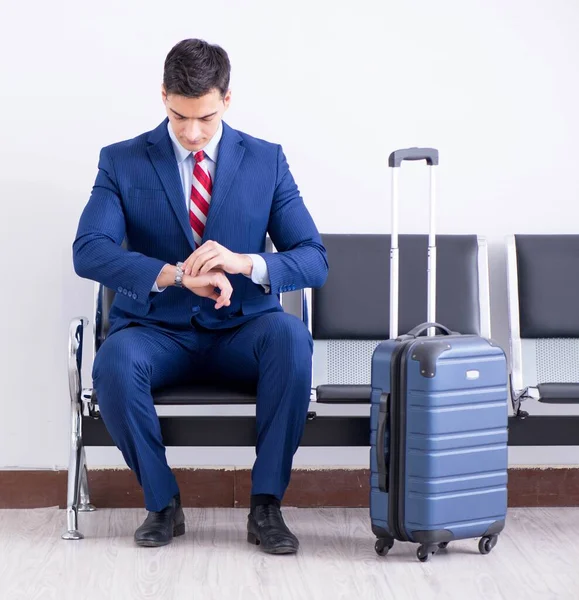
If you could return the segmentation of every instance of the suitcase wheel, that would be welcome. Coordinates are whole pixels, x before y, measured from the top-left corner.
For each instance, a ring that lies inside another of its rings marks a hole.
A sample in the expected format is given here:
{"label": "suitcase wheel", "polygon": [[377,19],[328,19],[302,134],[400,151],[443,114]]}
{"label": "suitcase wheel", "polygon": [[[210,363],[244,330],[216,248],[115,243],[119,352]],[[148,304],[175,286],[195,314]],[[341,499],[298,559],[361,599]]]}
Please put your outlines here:
{"label": "suitcase wheel", "polygon": [[481,538],[479,542],[478,548],[480,553],[484,555],[489,554],[494,547],[497,543],[498,539],[498,535],[492,535],[486,536]]}
{"label": "suitcase wheel", "polygon": [[386,556],[392,547],[393,547],[394,541],[390,539],[386,538],[378,538],[375,544],[375,549],[376,553],[380,556]]}
{"label": "suitcase wheel", "polygon": [[429,560],[432,555],[436,554],[440,546],[438,545],[420,545],[417,550],[417,557],[420,562],[425,562]]}

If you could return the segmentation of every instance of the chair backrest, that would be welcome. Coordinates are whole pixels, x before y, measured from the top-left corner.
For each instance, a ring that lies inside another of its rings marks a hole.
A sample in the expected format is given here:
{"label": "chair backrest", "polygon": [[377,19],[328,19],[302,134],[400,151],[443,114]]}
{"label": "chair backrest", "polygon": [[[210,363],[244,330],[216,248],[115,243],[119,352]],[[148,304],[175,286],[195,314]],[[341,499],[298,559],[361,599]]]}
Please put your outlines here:
{"label": "chair backrest", "polygon": [[579,283],[577,277],[579,270],[579,235],[564,234],[558,235],[535,235],[510,235],[507,240],[507,260],[509,303],[509,318],[512,376],[512,384],[515,391],[537,386],[542,383],[579,383]]}
{"label": "chair backrest", "polygon": [[[389,337],[390,234],[326,234],[321,237],[328,253],[329,273],[326,284],[320,289],[312,290],[312,334],[315,342],[313,385],[328,384],[370,384],[371,355],[379,342]],[[487,247],[484,238],[473,235],[438,235],[437,240],[437,277],[436,320],[456,331],[490,337],[490,318]],[[418,324],[426,321],[427,309],[427,235],[400,235],[399,239],[400,259],[399,333],[405,333]]]}

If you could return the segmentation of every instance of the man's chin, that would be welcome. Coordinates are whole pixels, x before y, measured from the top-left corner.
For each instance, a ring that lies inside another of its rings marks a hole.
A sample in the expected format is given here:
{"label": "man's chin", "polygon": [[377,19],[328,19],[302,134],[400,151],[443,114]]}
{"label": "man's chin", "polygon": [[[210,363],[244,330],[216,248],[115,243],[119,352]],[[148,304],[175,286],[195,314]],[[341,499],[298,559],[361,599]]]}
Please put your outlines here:
{"label": "man's chin", "polygon": [[203,142],[193,144],[189,143],[185,143],[181,142],[184,148],[191,152],[196,152],[200,150],[204,147],[205,143]]}

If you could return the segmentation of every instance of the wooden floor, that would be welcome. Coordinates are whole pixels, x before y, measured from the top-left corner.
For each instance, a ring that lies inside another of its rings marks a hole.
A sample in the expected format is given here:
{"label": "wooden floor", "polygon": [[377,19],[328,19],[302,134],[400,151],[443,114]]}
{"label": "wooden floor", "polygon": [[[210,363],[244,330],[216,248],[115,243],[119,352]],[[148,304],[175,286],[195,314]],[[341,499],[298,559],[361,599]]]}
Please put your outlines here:
{"label": "wooden floor", "polygon": [[144,510],[128,509],[101,510],[91,514],[81,514],[81,528],[87,538],[76,542],[60,540],[65,522],[65,511],[50,508],[33,510],[0,510],[0,600],[126,600],[146,598],[158,600],[209,599],[228,600],[272,599],[337,600],[434,599],[579,600],[579,509],[514,509],[509,512],[507,526],[491,555],[479,555],[476,540],[456,542],[424,564],[415,559],[416,545],[398,543],[387,557],[378,557],[374,550],[374,538],[370,531],[367,509],[283,509],[286,521],[300,539],[302,547],[297,556],[269,556],[245,542],[246,509],[186,509],[187,534],[161,549],[143,549],[133,546],[132,534],[145,515]]}

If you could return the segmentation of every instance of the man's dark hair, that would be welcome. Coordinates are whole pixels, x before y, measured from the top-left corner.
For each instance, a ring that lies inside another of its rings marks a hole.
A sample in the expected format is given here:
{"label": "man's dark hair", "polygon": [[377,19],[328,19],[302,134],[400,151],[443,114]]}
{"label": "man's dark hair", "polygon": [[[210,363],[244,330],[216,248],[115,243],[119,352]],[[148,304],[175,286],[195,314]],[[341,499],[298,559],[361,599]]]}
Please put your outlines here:
{"label": "man's dark hair", "polygon": [[218,89],[223,97],[229,89],[230,73],[230,63],[227,53],[219,46],[210,44],[202,40],[196,39],[187,39],[180,42],[171,49],[165,60],[163,83],[167,94],[176,94],[192,98],[202,97],[214,89]]}

